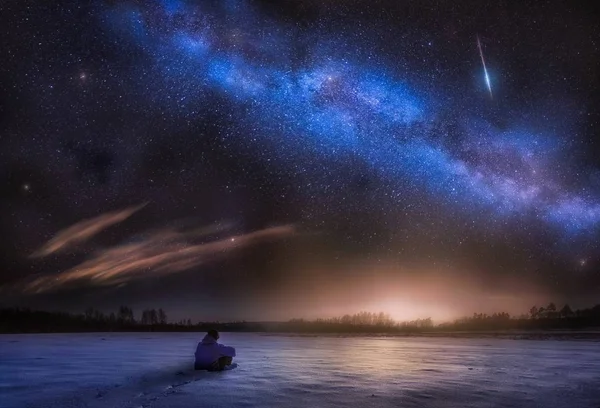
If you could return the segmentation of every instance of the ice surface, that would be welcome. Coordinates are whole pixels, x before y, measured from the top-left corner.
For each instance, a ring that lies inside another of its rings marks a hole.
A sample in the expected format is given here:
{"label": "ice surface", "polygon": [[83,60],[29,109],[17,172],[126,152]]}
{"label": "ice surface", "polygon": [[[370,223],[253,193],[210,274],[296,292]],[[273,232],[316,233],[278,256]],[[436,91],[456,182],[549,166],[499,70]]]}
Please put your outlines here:
{"label": "ice surface", "polygon": [[234,370],[216,373],[193,371],[193,351],[204,333],[135,333],[93,334],[0,335],[0,407],[67,407],[171,407],[361,407],[600,407],[600,342],[483,339],[328,337],[296,337],[222,333],[221,342],[236,347],[239,366]]}

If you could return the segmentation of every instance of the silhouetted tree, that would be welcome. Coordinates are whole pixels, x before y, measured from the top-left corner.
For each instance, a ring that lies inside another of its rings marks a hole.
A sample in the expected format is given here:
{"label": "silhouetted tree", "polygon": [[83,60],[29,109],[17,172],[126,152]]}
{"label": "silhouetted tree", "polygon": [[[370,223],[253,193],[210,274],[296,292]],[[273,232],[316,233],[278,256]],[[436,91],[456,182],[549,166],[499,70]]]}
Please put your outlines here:
{"label": "silhouetted tree", "polygon": [[546,316],[546,312],[544,307],[540,307],[537,314],[538,318],[545,318]]}
{"label": "silhouetted tree", "polygon": [[98,310],[94,310],[94,320],[99,321],[97,322],[102,322],[106,320],[104,314],[100,311]]}
{"label": "silhouetted tree", "polygon": [[165,325],[167,322],[167,316],[165,312],[162,308],[159,308],[158,313],[158,319],[161,325]]}
{"label": "silhouetted tree", "polygon": [[151,309],[149,312],[149,317],[150,323],[151,325],[155,325],[158,324],[158,315],[156,310],[155,309]]}
{"label": "silhouetted tree", "polygon": [[140,322],[143,325],[150,325],[149,312],[148,310],[143,310]]}
{"label": "silhouetted tree", "polygon": [[133,311],[132,309],[126,306],[120,306],[119,309],[118,315],[118,319],[121,323],[132,324],[135,322]]}
{"label": "silhouetted tree", "polygon": [[562,308],[560,312],[560,316],[563,318],[568,318],[572,317],[574,313],[573,312],[571,308],[568,304],[565,304],[563,308]]}
{"label": "silhouetted tree", "polygon": [[88,320],[92,320],[94,316],[94,309],[93,307],[89,307],[84,311],[85,319]]}
{"label": "silhouetted tree", "polygon": [[546,310],[546,316],[549,318],[555,318],[556,316],[556,308],[555,304],[551,302],[547,307]]}

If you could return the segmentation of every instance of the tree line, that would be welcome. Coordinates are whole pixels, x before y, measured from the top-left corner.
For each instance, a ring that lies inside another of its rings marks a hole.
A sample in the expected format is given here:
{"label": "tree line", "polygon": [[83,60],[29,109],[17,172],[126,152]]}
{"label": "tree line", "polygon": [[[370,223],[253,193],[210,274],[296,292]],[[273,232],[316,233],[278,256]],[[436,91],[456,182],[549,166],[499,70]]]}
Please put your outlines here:
{"label": "tree line", "polygon": [[0,332],[8,333],[15,332],[63,332],[128,331],[191,331],[193,327],[191,319],[183,319],[176,322],[168,322],[167,314],[162,308],[142,310],[140,320],[136,319],[133,309],[127,306],[120,306],[116,312],[105,313],[92,307],[87,308],[82,314],[74,314],[63,312],[33,311],[27,308],[12,308],[0,309]]}
{"label": "tree line", "polygon": [[552,302],[547,305],[538,307],[534,306],[530,308],[529,313],[518,316],[512,316],[507,313],[495,313],[490,315],[482,313],[476,313],[471,317],[459,319],[451,323],[442,324],[438,327],[445,329],[462,330],[526,330],[579,329],[600,327],[600,304],[588,308],[573,310],[567,303],[560,309]]}
{"label": "tree line", "polygon": [[320,318],[311,321],[302,319],[292,319],[288,322],[288,327],[296,328],[299,331],[307,331],[307,329],[311,329],[315,331],[330,331],[327,329],[346,331],[350,332],[357,331],[387,331],[399,329],[431,329],[435,327],[431,318],[419,319],[408,321],[399,322],[390,317],[390,315],[382,312],[374,313],[363,311],[352,315],[347,314],[341,317],[325,318]]}
{"label": "tree line", "polygon": [[21,308],[0,309],[0,333],[66,332],[155,331],[205,331],[212,328],[222,331],[241,332],[272,332],[377,333],[394,333],[472,331],[527,330],[577,329],[600,327],[600,304],[590,308],[573,310],[568,304],[559,309],[552,303],[541,307],[533,306],[526,315],[512,316],[505,312],[491,314],[479,313],[450,322],[435,325],[431,318],[420,319],[398,322],[385,313],[360,312],[352,315],[348,314],[340,317],[324,318],[312,320],[292,319],[286,322],[271,323],[238,321],[228,322],[200,322],[193,324],[190,318],[169,322],[166,313],[163,308],[142,310],[140,317],[136,319],[133,309],[127,306],[121,306],[116,312],[106,313],[90,307],[85,310],[83,314],[73,314],[61,312],[34,311]]}

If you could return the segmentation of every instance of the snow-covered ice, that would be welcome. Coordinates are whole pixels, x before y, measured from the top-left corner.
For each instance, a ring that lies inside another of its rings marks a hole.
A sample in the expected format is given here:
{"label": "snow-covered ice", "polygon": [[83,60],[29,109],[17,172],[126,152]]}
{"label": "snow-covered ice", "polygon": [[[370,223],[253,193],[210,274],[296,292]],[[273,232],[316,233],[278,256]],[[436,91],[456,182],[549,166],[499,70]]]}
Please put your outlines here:
{"label": "snow-covered ice", "polygon": [[192,371],[194,350],[203,333],[95,333],[77,334],[0,335],[0,408],[23,407],[171,407],[361,407],[600,407],[600,342],[481,339],[374,337],[300,337],[253,334],[222,333],[220,341],[237,349],[239,366],[233,370],[219,373],[197,372]]}

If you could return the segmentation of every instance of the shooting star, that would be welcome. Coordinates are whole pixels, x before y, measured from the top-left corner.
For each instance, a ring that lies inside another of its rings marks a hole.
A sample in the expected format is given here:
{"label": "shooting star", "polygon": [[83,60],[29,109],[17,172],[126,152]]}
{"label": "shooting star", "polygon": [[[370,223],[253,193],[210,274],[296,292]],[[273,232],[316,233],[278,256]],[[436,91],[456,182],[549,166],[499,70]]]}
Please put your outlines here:
{"label": "shooting star", "polygon": [[480,39],[478,35],[477,37],[477,42],[480,55],[484,71],[486,84],[491,97],[493,100],[492,88],[491,90],[491,85],[485,62],[483,54]]}

